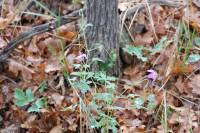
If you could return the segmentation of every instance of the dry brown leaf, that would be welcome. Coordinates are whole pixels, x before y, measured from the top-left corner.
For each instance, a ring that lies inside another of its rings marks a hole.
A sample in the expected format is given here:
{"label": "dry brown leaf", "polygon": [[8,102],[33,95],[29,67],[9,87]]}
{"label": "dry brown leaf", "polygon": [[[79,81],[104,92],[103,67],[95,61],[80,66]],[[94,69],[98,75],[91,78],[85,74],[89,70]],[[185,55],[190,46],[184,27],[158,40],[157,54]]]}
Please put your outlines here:
{"label": "dry brown leaf", "polygon": [[51,96],[53,100],[54,100],[56,105],[61,106],[64,99],[64,96],[63,96],[58,93],[53,93]]}
{"label": "dry brown leaf", "polygon": [[45,67],[45,72],[48,73],[61,70],[62,69],[61,65],[60,65],[58,60],[56,58],[52,58],[47,61],[47,65]]}
{"label": "dry brown leaf", "polygon": [[51,54],[57,54],[61,52],[59,51],[63,50],[61,49],[65,47],[65,42],[60,39],[52,38],[49,38],[45,39],[46,40],[40,42],[37,46],[39,49],[41,55],[48,53]]}
{"label": "dry brown leaf", "polygon": [[2,91],[0,89],[0,110],[2,108],[5,102],[4,103],[4,99]]}
{"label": "dry brown leaf", "polygon": [[195,75],[188,84],[188,86],[192,88],[192,93],[195,94],[200,95],[200,74],[196,75]]}
{"label": "dry brown leaf", "polygon": [[27,52],[34,53],[39,53],[40,50],[39,49],[37,45],[36,46],[37,38],[36,36],[34,37],[33,38],[27,50],[29,51]]}
{"label": "dry brown leaf", "polygon": [[0,49],[4,48],[7,44],[3,39],[4,38],[0,37]]}
{"label": "dry brown leaf", "polygon": [[192,1],[196,6],[200,8],[200,0],[192,0]]}
{"label": "dry brown leaf", "polygon": [[17,124],[11,124],[10,126],[3,128],[5,129],[0,130],[1,133],[16,133],[20,132],[20,126]]}
{"label": "dry brown leaf", "polygon": [[76,32],[68,31],[61,31],[63,32],[59,32],[58,35],[59,36],[63,38],[67,41],[72,41],[77,34]]}
{"label": "dry brown leaf", "polygon": [[154,40],[153,33],[151,32],[147,32],[143,35],[137,34],[135,37],[135,39],[134,44],[137,45],[147,45],[152,44],[153,40]]}
{"label": "dry brown leaf", "polygon": [[179,77],[175,83],[175,87],[177,88],[180,93],[187,93],[187,94],[191,92],[189,91],[187,85],[186,87],[186,83],[182,80],[182,77]]}
{"label": "dry brown leaf", "polygon": [[37,65],[41,64],[42,61],[43,63],[43,59],[41,57],[27,56],[26,59],[28,61],[35,65]]}
{"label": "dry brown leaf", "polygon": [[62,125],[56,125],[58,126],[53,127],[50,131],[49,133],[63,133],[63,130]]}
{"label": "dry brown leaf", "polygon": [[188,108],[182,107],[178,108],[172,108],[176,110],[175,111],[171,116],[169,119],[169,123],[171,124],[175,124],[179,123],[180,124],[179,133],[182,133],[186,131],[187,133],[189,133],[188,131],[191,129],[198,128],[198,118],[196,113],[192,110]]}
{"label": "dry brown leaf", "polygon": [[17,3],[15,7],[14,4],[14,0],[5,0],[2,5],[4,6],[2,6],[3,10],[2,11],[4,12],[3,17],[0,17],[0,29],[5,29],[9,24],[13,22],[14,19],[15,21],[15,18],[18,19],[17,16],[26,9],[29,4],[30,1],[28,0],[24,0]]}
{"label": "dry brown leaf", "polygon": [[31,69],[24,65],[12,59],[9,59],[8,63],[9,69],[10,73],[11,72],[16,76],[20,75],[18,74],[21,73],[24,80],[28,80],[32,79],[32,74],[36,73]]}
{"label": "dry brown leaf", "polygon": [[135,132],[136,128],[140,126],[141,126],[142,122],[141,120],[137,119],[132,119],[134,120],[130,119],[126,119],[125,123],[122,127],[121,125],[120,128],[124,133],[130,133]]}
{"label": "dry brown leaf", "polygon": [[64,32],[71,31],[72,32],[76,31],[76,30],[75,26],[76,28],[75,24],[76,26],[75,22],[70,22],[72,23],[69,23],[60,27],[55,31],[59,33],[57,34],[64,34]]}
{"label": "dry brown leaf", "polygon": [[198,8],[194,6],[191,6],[189,7],[184,10],[184,14],[183,19],[197,31],[200,32],[200,12]]}
{"label": "dry brown leaf", "polygon": [[24,128],[28,129],[32,128],[31,122],[35,121],[37,117],[37,115],[30,115],[27,119],[22,125],[21,123],[21,127]]}

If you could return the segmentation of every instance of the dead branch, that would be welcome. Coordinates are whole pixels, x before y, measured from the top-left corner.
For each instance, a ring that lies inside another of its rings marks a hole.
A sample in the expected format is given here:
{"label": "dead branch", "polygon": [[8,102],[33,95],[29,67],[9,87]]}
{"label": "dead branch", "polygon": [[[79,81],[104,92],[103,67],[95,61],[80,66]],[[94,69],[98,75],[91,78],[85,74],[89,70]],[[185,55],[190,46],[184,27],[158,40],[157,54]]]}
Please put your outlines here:
{"label": "dead branch", "polygon": [[49,31],[56,29],[58,27],[76,20],[80,18],[80,14],[81,10],[83,13],[84,9],[82,9],[73,12],[65,16],[61,17],[61,19],[52,21],[48,23],[36,26],[32,28],[32,29],[21,34],[17,37],[10,41],[6,47],[0,53],[0,63],[1,63],[5,62],[8,58],[11,52],[22,42],[36,35]]}

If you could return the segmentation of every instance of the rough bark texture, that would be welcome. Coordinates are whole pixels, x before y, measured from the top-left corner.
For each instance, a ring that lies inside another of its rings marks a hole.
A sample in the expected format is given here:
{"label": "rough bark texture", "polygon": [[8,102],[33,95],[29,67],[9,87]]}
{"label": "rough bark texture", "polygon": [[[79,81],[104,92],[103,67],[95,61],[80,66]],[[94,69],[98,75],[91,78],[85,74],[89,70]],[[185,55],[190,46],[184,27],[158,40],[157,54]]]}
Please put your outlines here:
{"label": "rough bark texture", "polygon": [[[119,28],[118,9],[117,10],[118,1],[116,0],[87,0],[86,5],[86,10],[87,24],[91,24],[92,26],[87,27],[86,37],[87,42],[87,46],[89,50],[94,49],[98,47],[98,45],[102,45],[103,47],[102,49],[98,49],[94,50],[91,52],[89,52],[89,57],[90,59],[96,57],[97,57],[105,61],[109,56],[111,52],[111,51],[115,51],[117,55],[117,59],[113,68],[109,70],[109,74],[118,75],[120,72],[121,66],[121,62],[119,56]],[[93,72],[97,69],[97,65],[93,64],[92,67]]]}

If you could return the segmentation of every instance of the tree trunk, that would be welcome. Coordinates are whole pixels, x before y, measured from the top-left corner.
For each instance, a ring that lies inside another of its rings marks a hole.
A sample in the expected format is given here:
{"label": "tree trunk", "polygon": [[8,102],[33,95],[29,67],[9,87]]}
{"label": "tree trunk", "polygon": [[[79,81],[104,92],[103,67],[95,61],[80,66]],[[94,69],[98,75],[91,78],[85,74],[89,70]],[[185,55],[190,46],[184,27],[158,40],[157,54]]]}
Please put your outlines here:
{"label": "tree trunk", "polygon": [[[87,22],[88,26],[86,32],[86,38],[87,48],[90,50],[89,55],[89,62],[91,62],[91,59],[95,57],[105,61],[109,58],[110,54],[112,51],[116,53],[117,57],[117,58],[113,67],[111,67],[113,68],[108,70],[108,73],[114,75],[118,75],[120,72],[121,66],[121,62],[119,56],[119,29],[118,8],[118,1],[116,0],[87,0],[86,5],[86,12]],[[92,70],[94,71],[98,69],[98,68],[97,64],[92,64]],[[99,49],[99,45],[103,46],[103,48]]]}

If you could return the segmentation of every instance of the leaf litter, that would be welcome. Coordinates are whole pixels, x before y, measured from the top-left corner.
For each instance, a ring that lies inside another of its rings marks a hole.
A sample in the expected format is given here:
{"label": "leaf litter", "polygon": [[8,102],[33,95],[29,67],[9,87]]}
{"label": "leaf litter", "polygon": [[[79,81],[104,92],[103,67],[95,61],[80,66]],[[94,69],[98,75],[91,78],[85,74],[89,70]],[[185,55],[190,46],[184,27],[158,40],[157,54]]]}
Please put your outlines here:
{"label": "leaf litter", "polygon": [[[118,128],[125,133],[140,132],[153,132],[162,133],[166,131],[165,124],[170,131],[179,133],[190,132],[199,133],[200,129],[199,101],[200,92],[199,59],[198,55],[200,55],[199,50],[192,47],[186,48],[183,47],[187,40],[181,44],[176,44],[175,37],[178,29],[177,25],[183,22],[190,26],[189,32],[196,31],[197,39],[199,36],[200,29],[199,18],[199,7],[198,0],[193,0],[190,6],[178,9],[166,6],[154,5],[150,6],[151,18],[146,8],[137,14],[134,20],[134,25],[130,25],[133,18],[127,18],[126,25],[130,26],[130,34],[135,40],[126,45],[131,46],[127,51],[131,53],[131,56],[127,56],[129,60],[133,60],[132,64],[125,68],[118,80],[116,92],[115,96],[110,97],[106,99],[96,100],[92,107],[95,108],[95,104],[100,105],[104,112],[108,107],[104,107],[104,101],[108,100],[113,100],[113,107],[112,112],[118,123]],[[31,39],[26,41],[15,50],[9,59],[6,67],[2,73],[7,76],[0,76],[1,89],[0,94],[0,129],[2,133],[17,132],[48,132],[52,133],[71,132],[77,132],[84,126],[87,133],[88,114],[81,111],[80,107],[89,106],[94,95],[99,96],[97,92],[90,92],[84,91],[86,96],[84,100],[85,105],[77,106],[80,100],[77,90],[70,87],[62,73],[65,72],[70,73],[75,72],[74,63],[79,64],[87,60],[87,56],[82,48],[84,41],[77,42],[76,39],[79,34],[75,23],[71,23],[61,27],[54,31],[35,36]],[[15,13],[13,10],[4,11],[0,20],[0,28],[4,30],[0,39],[0,49],[2,50],[13,37],[25,30],[23,26],[38,24],[44,22],[49,19],[37,16],[33,21],[29,15],[19,17],[19,12],[25,11],[23,7]],[[40,109],[40,112],[34,113],[27,113],[30,106],[30,102],[36,102],[32,99],[21,108],[15,105],[14,93],[16,87],[21,88],[25,91],[32,90],[36,98],[44,98],[48,108]],[[132,2],[123,0],[119,2],[119,7],[122,12],[128,10]],[[62,4],[69,8],[62,8],[61,12],[64,14],[72,10],[71,3],[67,3],[62,0]],[[10,24],[17,20],[24,23],[22,27],[13,32],[14,28]],[[106,95],[105,90],[105,86],[98,86],[98,92]],[[4,5],[3,10],[6,10],[6,6],[12,6],[8,9],[15,9],[15,4],[10,0],[11,4]],[[38,91],[44,81],[47,83],[43,92]],[[92,110],[92,117],[98,117],[96,111]],[[45,4],[50,5],[49,0],[43,0]],[[198,49],[198,39],[194,44]],[[78,47],[67,47],[72,44]],[[166,37],[166,41],[162,41],[162,37]],[[151,80],[155,84],[148,84]],[[142,1],[132,1],[134,2],[142,3]],[[25,23],[24,21],[31,20]],[[35,11],[36,9],[29,9]],[[57,2],[53,2],[52,5]],[[172,46],[179,45],[176,47]]]}

